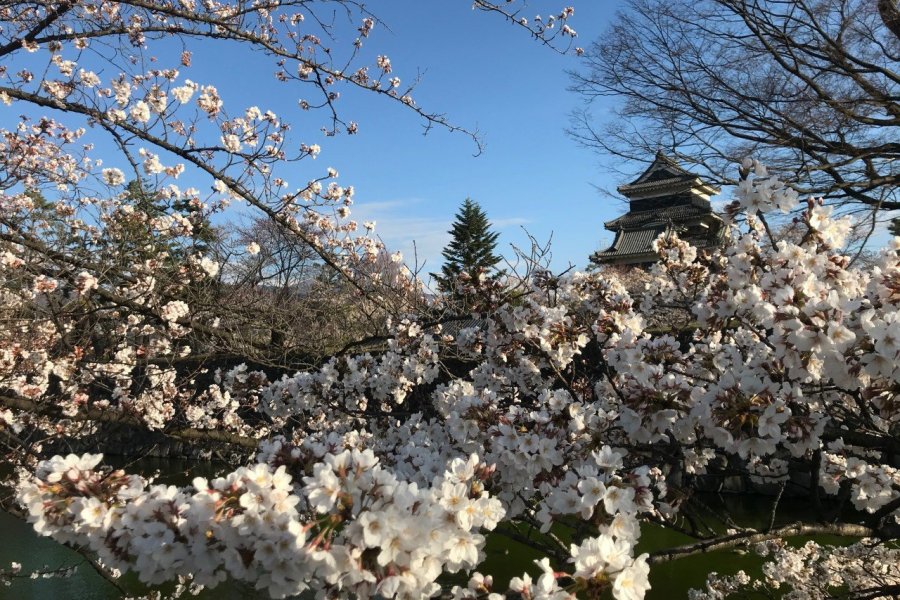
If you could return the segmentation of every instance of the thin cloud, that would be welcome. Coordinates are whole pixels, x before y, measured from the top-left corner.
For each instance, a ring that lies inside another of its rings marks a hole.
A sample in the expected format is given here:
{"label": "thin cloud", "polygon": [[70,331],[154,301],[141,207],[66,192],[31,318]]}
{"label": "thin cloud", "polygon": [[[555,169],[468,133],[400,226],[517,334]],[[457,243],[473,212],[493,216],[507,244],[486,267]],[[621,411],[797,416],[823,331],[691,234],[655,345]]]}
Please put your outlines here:
{"label": "thin cloud", "polygon": [[532,223],[533,221],[529,219],[518,217],[511,217],[509,218],[491,220],[491,224],[494,229],[505,229],[511,227],[521,227]]}

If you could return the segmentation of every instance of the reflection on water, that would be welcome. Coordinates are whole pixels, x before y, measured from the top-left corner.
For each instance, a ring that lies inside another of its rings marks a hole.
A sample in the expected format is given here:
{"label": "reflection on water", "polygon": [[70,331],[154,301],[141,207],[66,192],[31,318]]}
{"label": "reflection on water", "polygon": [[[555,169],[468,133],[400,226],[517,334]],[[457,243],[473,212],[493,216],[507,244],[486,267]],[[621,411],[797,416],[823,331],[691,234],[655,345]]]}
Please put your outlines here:
{"label": "reflection on water", "polygon": [[[12,561],[22,562],[23,572],[40,569],[56,569],[79,564],[77,572],[72,577],[16,581],[9,587],[0,587],[0,600],[111,600],[120,598],[121,594],[90,567],[77,553],[35,534],[31,526],[0,511],[0,565],[7,568]],[[703,586],[709,571],[731,574],[742,568],[751,574],[758,573],[763,560],[751,554],[741,556],[729,551],[693,556],[653,567],[650,578],[653,588],[647,596],[648,600],[657,600],[686,597],[688,588]],[[493,535],[488,538],[486,550],[487,560],[480,570],[494,575],[496,589],[501,589],[511,577],[521,575],[525,569],[535,575],[540,572],[531,561],[539,556],[534,550],[502,536]],[[129,471],[149,474],[159,470],[158,482],[169,484],[187,484],[193,477],[215,475],[215,467],[209,464],[157,459],[145,459],[129,465]],[[772,499],[758,496],[733,496],[722,498],[713,496],[707,499],[708,503],[729,513],[734,520],[742,525],[762,527],[767,524]],[[644,527],[638,553],[691,543],[691,539],[676,532],[655,527]],[[263,598],[268,596],[248,587],[228,582],[213,590],[206,590],[196,598],[210,600],[229,600]],[[792,522],[805,514],[805,502],[782,499],[778,524]],[[139,594],[147,590],[130,574],[122,578],[121,585],[130,594]]]}

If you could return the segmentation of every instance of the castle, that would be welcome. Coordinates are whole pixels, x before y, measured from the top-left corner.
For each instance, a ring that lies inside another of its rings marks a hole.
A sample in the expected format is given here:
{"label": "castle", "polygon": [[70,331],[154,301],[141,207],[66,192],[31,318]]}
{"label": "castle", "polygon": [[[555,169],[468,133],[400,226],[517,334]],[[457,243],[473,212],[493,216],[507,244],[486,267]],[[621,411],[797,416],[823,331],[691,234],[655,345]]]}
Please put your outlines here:
{"label": "castle", "polygon": [[628,213],[604,224],[607,229],[615,232],[615,239],[609,248],[592,254],[589,261],[596,265],[637,265],[655,262],[658,258],[651,246],[652,242],[662,234],[673,232],[699,249],[710,248],[720,245],[725,232],[724,223],[711,209],[710,198],[720,192],[719,188],[703,181],[699,176],[684,169],[675,161],[659,151],[648,169],[632,182],[618,187],[617,191],[630,200]]}

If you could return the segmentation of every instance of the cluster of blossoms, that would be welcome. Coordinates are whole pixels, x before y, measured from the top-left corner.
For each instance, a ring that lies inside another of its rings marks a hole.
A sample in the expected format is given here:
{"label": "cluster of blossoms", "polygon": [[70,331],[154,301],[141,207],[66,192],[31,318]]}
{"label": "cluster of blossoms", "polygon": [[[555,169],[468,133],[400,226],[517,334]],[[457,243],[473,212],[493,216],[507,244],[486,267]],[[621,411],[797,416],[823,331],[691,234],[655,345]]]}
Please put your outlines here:
{"label": "cluster of blossoms", "polygon": [[[880,458],[878,454],[874,455],[862,448],[849,447],[840,439],[827,445],[830,451],[823,452],[823,466],[819,475],[819,483],[825,491],[831,494],[839,493],[841,485],[850,485],[850,499],[857,510],[876,513],[886,506],[893,506],[900,503],[900,470],[889,464],[872,463],[872,458]],[[894,518],[900,523],[900,513],[895,513]],[[837,454],[837,449],[843,453]]]}
{"label": "cluster of blossoms", "polygon": [[[485,0],[475,0],[472,5],[473,9],[481,10],[501,15],[510,23],[527,31],[533,37],[554,48],[561,53],[569,50],[577,33],[569,23],[575,12],[574,6],[566,6],[556,13],[550,13],[545,15],[537,14],[530,19],[522,14],[527,8],[527,2],[515,0],[507,0],[503,3],[492,2]],[[585,52],[582,48],[578,47],[574,50],[579,57]]]}
{"label": "cluster of blossoms", "polygon": [[692,590],[690,600],[715,600],[748,593],[766,595],[776,595],[788,591],[786,598],[819,598],[832,597],[836,589],[850,597],[887,597],[894,594],[900,583],[900,551],[873,539],[863,539],[856,543],[846,546],[827,546],[810,541],[796,548],[778,541],[771,541],[757,545],[755,552],[766,559],[762,579],[752,579],[743,570],[732,576],[723,576],[713,573],[708,579],[704,590]]}
{"label": "cluster of blossoms", "polygon": [[4,569],[0,568],[0,586],[7,587],[11,587],[16,580],[21,579],[35,580],[41,578],[46,579],[71,577],[76,574],[78,570],[77,566],[73,567],[66,567],[54,569],[45,565],[42,569],[25,571],[21,563],[13,561],[8,568]]}
{"label": "cluster of blossoms", "polygon": [[24,481],[19,495],[39,533],[92,549],[109,568],[135,571],[142,581],[153,584],[175,579],[181,573],[190,573],[194,586],[214,586],[228,577],[252,583],[277,598],[298,594],[314,584],[332,594],[349,593],[361,596],[429,596],[440,588],[434,581],[441,573],[473,568],[480,560],[485,537],[476,531],[493,529],[504,514],[499,502],[488,495],[476,474],[484,471],[475,459],[450,461],[447,471],[424,488],[401,481],[381,466],[371,450],[344,449],[341,453],[324,455],[301,481],[294,481],[284,465],[274,469],[262,462],[212,480],[195,478],[192,489],[153,484],[137,476],[97,470],[101,455],[56,457],[39,465],[34,477]]}
{"label": "cluster of blossoms", "polygon": [[394,334],[386,351],[377,357],[368,354],[330,359],[319,371],[299,373],[292,377],[284,377],[267,388],[262,395],[266,412],[275,417],[285,417],[291,415],[303,415],[313,427],[318,422],[329,425],[327,409],[337,407],[340,413],[365,414],[371,401],[377,410],[388,412],[395,406],[402,405],[410,391],[416,387],[433,382],[438,374],[438,345],[434,335],[424,334],[419,324],[406,319],[392,328]]}

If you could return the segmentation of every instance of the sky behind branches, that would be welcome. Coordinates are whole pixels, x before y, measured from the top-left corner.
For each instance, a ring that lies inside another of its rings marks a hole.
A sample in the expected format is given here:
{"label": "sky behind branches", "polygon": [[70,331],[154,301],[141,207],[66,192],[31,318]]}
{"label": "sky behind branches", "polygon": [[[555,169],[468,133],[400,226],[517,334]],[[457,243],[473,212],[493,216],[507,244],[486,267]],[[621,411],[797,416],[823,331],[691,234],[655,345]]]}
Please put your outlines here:
{"label": "sky behind branches", "polygon": [[[552,235],[553,268],[561,270],[571,263],[583,269],[590,253],[612,237],[601,225],[623,210],[623,204],[602,196],[594,186],[613,188],[619,183],[602,170],[597,156],[582,148],[564,134],[570,113],[580,100],[567,90],[566,69],[578,68],[578,58],[557,54],[528,37],[527,32],[502,22],[497,16],[474,11],[467,2],[456,0],[386,0],[366,4],[387,26],[377,25],[362,52],[389,55],[402,89],[418,75],[422,77],[412,96],[426,111],[444,113],[453,124],[479,131],[486,147],[476,158],[477,145],[463,134],[433,129],[424,137],[422,123],[414,115],[369,94],[345,92],[337,104],[344,118],[359,122],[358,135],[327,138],[317,131],[323,124],[321,111],[310,111],[308,118],[298,109],[296,88],[256,76],[249,87],[239,74],[254,69],[256,57],[224,51],[195,51],[192,72],[216,83],[226,102],[271,108],[292,122],[306,143],[319,143],[323,149],[316,166],[337,168],[341,184],[356,186],[356,203],[351,216],[359,222],[377,220],[376,230],[391,250],[401,250],[408,262],[424,263],[423,273],[437,272],[442,262],[440,251],[450,238],[447,232],[460,204],[468,196],[480,203],[501,235],[497,248],[507,257],[513,256],[510,244],[529,247],[524,228],[543,243]],[[572,25],[579,33],[576,44],[587,47],[608,24],[618,2],[576,1]],[[544,0],[530,3],[528,17],[562,9],[562,3]],[[345,46],[355,33],[342,23],[335,46]],[[294,184],[309,177],[303,172]]]}

